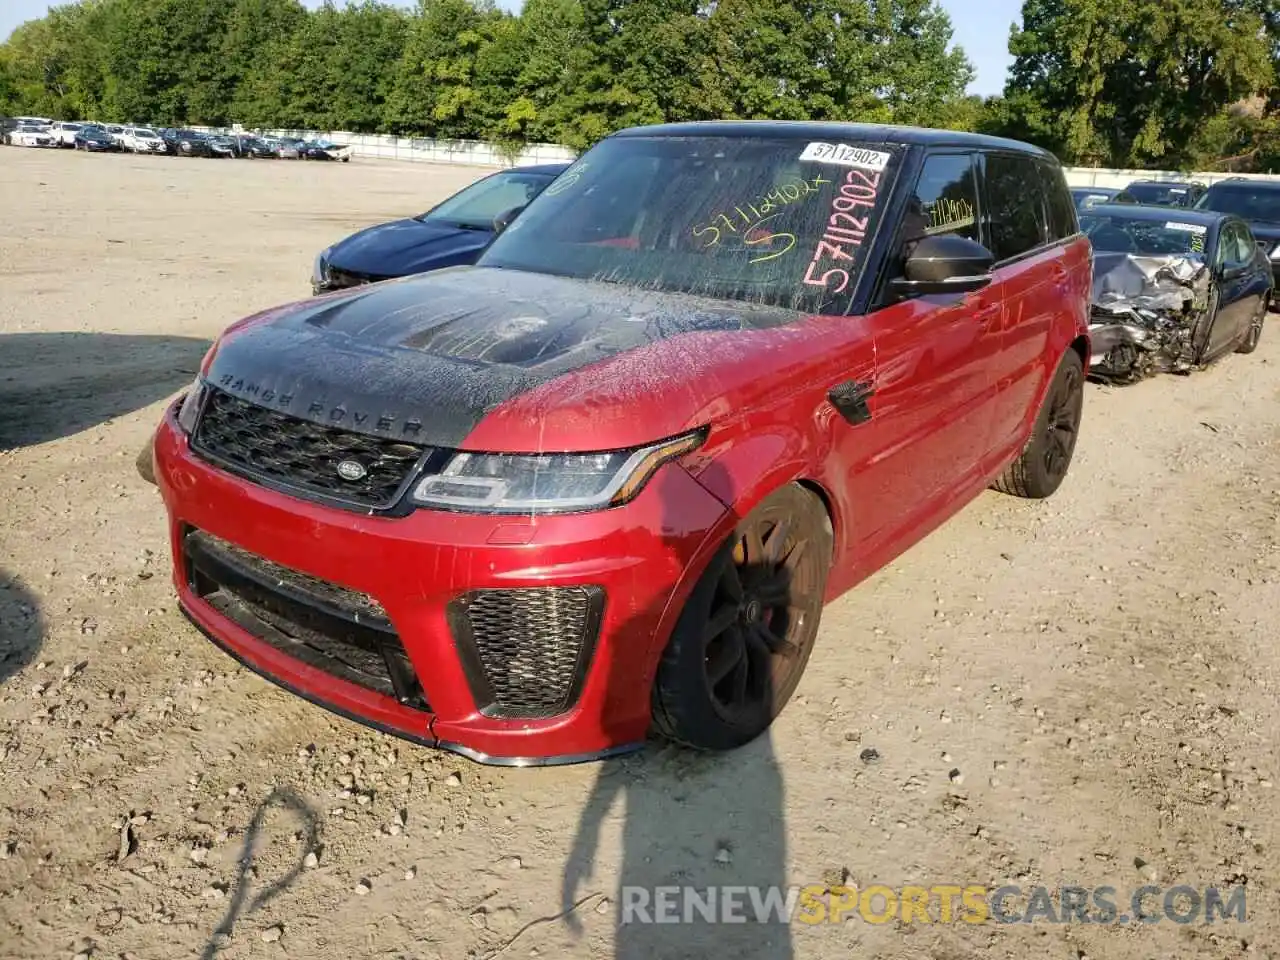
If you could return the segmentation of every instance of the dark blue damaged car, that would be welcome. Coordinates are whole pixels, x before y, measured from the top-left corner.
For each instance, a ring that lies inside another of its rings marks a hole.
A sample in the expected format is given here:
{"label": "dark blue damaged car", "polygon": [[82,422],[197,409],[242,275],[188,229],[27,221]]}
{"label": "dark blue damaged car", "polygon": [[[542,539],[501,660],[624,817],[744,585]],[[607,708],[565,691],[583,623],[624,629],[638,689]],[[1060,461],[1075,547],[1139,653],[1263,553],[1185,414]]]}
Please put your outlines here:
{"label": "dark blue damaged car", "polygon": [[356,233],[320,252],[313,265],[312,288],[315,294],[453,266],[473,264],[502,228],[569,166],[566,162],[515,168],[495,173],[480,179],[419,216],[372,226]]}

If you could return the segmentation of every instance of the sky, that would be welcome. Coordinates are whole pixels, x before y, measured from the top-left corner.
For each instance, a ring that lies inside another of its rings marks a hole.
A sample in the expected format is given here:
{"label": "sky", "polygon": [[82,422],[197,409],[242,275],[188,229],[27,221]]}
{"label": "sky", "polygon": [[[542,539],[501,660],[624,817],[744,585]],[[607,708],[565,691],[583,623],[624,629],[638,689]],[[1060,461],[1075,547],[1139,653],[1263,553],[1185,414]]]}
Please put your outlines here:
{"label": "sky", "polygon": [[[939,0],[950,13],[955,30],[955,41],[964,48],[978,73],[969,92],[986,96],[1001,92],[1010,59],[1007,53],[1009,26],[1019,18],[1022,0],[984,0],[980,5],[971,0]],[[50,5],[46,0],[0,0],[0,37],[7,37],[20,23],[43,16]],[[522,0],[500,0],[503,6],[515,8]],[[316,6],[320,0],[302,0],[309,6]]]}

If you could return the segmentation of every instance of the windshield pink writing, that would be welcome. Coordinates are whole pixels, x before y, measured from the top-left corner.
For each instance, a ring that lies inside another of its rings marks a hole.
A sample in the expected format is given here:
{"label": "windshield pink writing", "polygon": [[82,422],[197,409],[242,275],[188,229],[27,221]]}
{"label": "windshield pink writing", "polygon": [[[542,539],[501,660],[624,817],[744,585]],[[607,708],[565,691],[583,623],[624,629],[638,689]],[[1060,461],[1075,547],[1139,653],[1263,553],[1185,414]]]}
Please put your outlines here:
{"label": "windshield pink writing", "polygon": [[[850,270],[833,265],[843,263],[854,264],[857,248],[861,246],[866,237],[870,215],[877,203],[880,173],[853,169],[847,175],[838,195],[831,201],[832,212],[822,237],[817,244],[803,280],[806,284],[823,287],[833,293],[842,293],[847,287],[851,278]],[[824,267],[829,267],[824,272],[818,273]]]}

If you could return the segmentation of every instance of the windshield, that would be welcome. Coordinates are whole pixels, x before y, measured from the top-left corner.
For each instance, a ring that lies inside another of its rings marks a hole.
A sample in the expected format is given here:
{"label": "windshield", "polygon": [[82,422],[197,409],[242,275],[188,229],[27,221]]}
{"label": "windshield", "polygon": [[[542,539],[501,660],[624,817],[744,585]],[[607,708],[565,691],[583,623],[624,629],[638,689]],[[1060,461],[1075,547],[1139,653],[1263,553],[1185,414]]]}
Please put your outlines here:
{"label": "windshield", "polygon": [[416,219],[426,222],[445,222],[468,228],[489,230],[497,216],[517,207],[523,207],[541,192],[553,178],[546,175],[536,175],[512,171],[490,175],[469,186]]}
{"label": "windshield", "polygon": [[157,134],[152,130],[144,128],[139,128],[135,130],[135,136],[154,139],[158,138]]}
{"label": "windshield", "polygon": [[1152,256],[1163,255],[1203,256],[1207,230],[1203,225],[1179,222],[1175,220],[1157,220],[1116,216],[1085,215],[1081,217],[1081,227],[1096,251]]}
{"label": "windshield", "polygon": [[1186,185],[1172,184],[1148,183],[1150,184],[1132,184],[1124,191],[1134,198],[1138,203],[1152,205],[1185,205],[1190,190]]}
{"label": "windshield", "polygon": [[865,263],[865,250],[874,237],[897,165],[897,149],[851,143],[828,144],[789,139],[703,137],[626,137],[603,141],[556,179],[494,243],[479,261],[481,265],[525,270],[781,307],[812,313],[841,313],[847,307]]}
{"label": "windshield", "polygon": [[1197,204],[1197,208],[1232,214],[1248,220],[1280,223],[1280,187],[1242,184],[1218,185],[1210,188]]}

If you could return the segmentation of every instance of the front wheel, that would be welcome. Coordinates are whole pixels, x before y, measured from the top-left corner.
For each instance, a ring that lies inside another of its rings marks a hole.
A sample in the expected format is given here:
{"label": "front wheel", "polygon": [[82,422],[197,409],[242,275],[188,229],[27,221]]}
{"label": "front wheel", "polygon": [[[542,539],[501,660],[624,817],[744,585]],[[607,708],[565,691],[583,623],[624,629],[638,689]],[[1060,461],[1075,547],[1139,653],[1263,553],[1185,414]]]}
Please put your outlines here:
{"label": "front wheel", "polygon": [[996,490],[1019,497],[1037,499],[1048,497],[1056,491],[1067,474],[1077,439],[1082,414],[1084,382],[1082,361],[1074,349],[1068,349],[1058,367],[1036,419],[1031,438],[1016,461],[1010,464],[994,485]]}
{"label": "front wheel", "polygon": [[1255,351],[1262,335],[1264,320],[1269,308],[1268,298],[1264,296],[1260,301],[1258,306],[1251,317],[1245,337],[1235,351],[1241,354],[1248,354]]}
{"label": "front wheel", "polygon": [[654,728],[666,738],[696,749],[719,751],[742,746],[764,733],[792,695],[807,664],[818,631],[832,551],[832,530],[825,508],[816,494],[791,484],[771,494],[738,525],[707,566],[683,608],[660,663],[652,695]]}

